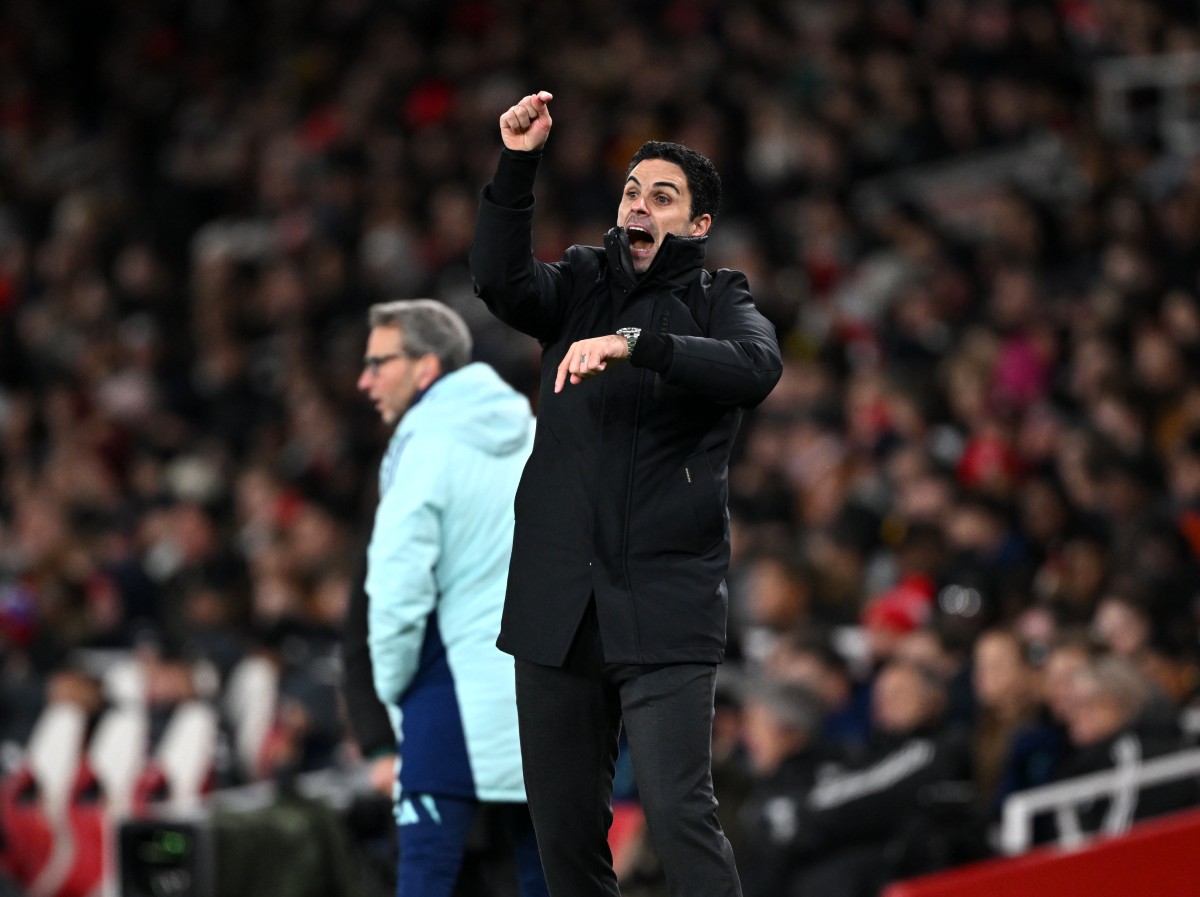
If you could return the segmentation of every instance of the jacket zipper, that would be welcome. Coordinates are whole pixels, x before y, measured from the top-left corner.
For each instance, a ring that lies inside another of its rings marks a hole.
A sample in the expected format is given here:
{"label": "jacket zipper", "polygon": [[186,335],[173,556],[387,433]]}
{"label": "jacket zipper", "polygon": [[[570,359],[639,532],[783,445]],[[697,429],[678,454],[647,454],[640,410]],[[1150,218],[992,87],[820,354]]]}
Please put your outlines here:
{"label": "jacket zipper", "polygon": [[642,369],[639,375],[639,382],[634,414],[634,427],[626,494],[623,533],[622,556],[622,565],[632,613],[635,641],[637,648],[637,656],[641,658],[640,631],[634,599],[629,564],[629,541],[632,495],[634,480],[634,465],[636,460],[638,439],[640,427],[640,413],[646,370]]}
{"label": "jacket zipper", "polygon": [[[638,388],[634,411],[634,428],[626,493],[622,551],[622,566],[631,605],[633,604],[633,591],[629,568],[629,557],[628,553],[631,507],[640,423],[640,412],[645,386],[647,371],[643,368],[639,374]],[[633,617],[638,656],[641,657],[640,632],[637,622],[636,607],[631,617]],[[670,315],[668,311],[662,315],[660,321],[660,333],[666,334],[669,326]],[[656,390],[660,377],[655,373],[655,386]],[[651,321],[655,313],[652,308]]]}

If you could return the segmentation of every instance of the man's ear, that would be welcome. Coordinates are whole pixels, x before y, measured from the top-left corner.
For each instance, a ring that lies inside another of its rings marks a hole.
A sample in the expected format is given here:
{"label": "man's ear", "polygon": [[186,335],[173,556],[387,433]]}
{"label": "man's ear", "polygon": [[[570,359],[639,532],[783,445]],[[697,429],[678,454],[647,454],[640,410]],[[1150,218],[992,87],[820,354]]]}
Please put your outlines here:
{"label": "man's ear", "polygon": [[442,374],[441,360],[435,355],[430,353],[418,358],[419,372],[417,383],[418,389],[423,391],[429,388]]}
{"label": "man's ear", "polygon": [[702,236],[706,235],[710,228],[712,223],[712,218],[711,214],[706,213],[692,220],[690,236]]}

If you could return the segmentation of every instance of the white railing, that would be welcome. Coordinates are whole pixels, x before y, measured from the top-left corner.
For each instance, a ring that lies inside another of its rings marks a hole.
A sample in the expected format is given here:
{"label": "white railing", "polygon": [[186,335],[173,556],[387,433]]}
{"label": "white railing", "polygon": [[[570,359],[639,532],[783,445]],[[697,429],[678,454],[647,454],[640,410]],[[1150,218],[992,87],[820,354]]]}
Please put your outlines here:
{"label": "white railing", "polygon": [[1112,769],[1013,794],[1004,803],[1001,823],[1000,846],[1003,853],[1014,856],[1028,850],[1032,842],[1032,823],[1035,816],[1048,811],[1054,811],[1059,833],[1059,844],[1064,847],[1077,847],[1088,838],[1080,826],[1077,810],[1079,804],[1100,797],[1111,797],[1112,804],[1102,827],[1103,834],[1114,835],[1126,830],[1132,818],[1138,791],[1142,788],[1182,779],[1200,774],[1200,748],[1182,751],[1140,763],[1136,759],[1118,758],[1118,765]]}

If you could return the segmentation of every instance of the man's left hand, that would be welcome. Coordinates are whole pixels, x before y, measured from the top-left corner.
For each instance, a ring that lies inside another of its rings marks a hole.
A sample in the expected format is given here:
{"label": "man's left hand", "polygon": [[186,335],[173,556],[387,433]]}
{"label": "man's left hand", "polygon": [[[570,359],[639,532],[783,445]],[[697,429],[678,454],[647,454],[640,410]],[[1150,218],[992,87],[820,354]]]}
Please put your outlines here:
{"label": "man's left hand", "polygon": [[570,384],[575,385],[586,379],[597,376],[605,370],[609,361],[622,360],[628,358],[628,348],[626,340],[617,334],[612,334],[579,341],[572,344],[558,367],[554,390],[555,394],[561,392],[569,378]]}
{"label": "man's left hand", "polygon": [[386,797],[390,798],[394,797],[394,789],[397,773],[397,755],[393,753],[386,753],[369,761],[368,778],[372,789]]}

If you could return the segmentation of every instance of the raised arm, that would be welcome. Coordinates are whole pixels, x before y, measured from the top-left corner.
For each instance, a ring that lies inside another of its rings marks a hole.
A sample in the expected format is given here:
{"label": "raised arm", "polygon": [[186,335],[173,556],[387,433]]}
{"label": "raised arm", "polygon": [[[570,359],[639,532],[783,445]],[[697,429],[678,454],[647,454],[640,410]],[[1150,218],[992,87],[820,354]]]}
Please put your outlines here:
{"label": "raised arm", "polygon": [[493,181],[483,191],[469,260],[476,293],[500,320],[546,343],[554,339],[561,324],[565,299],[569,292],[570,269],[562,263],[546,264],[534,258],[532,248],[533,185],[541,153],[553,124],[548,105],[553,96],[545,90],[525,97],[500,116],[499,125],[504,147]]}

